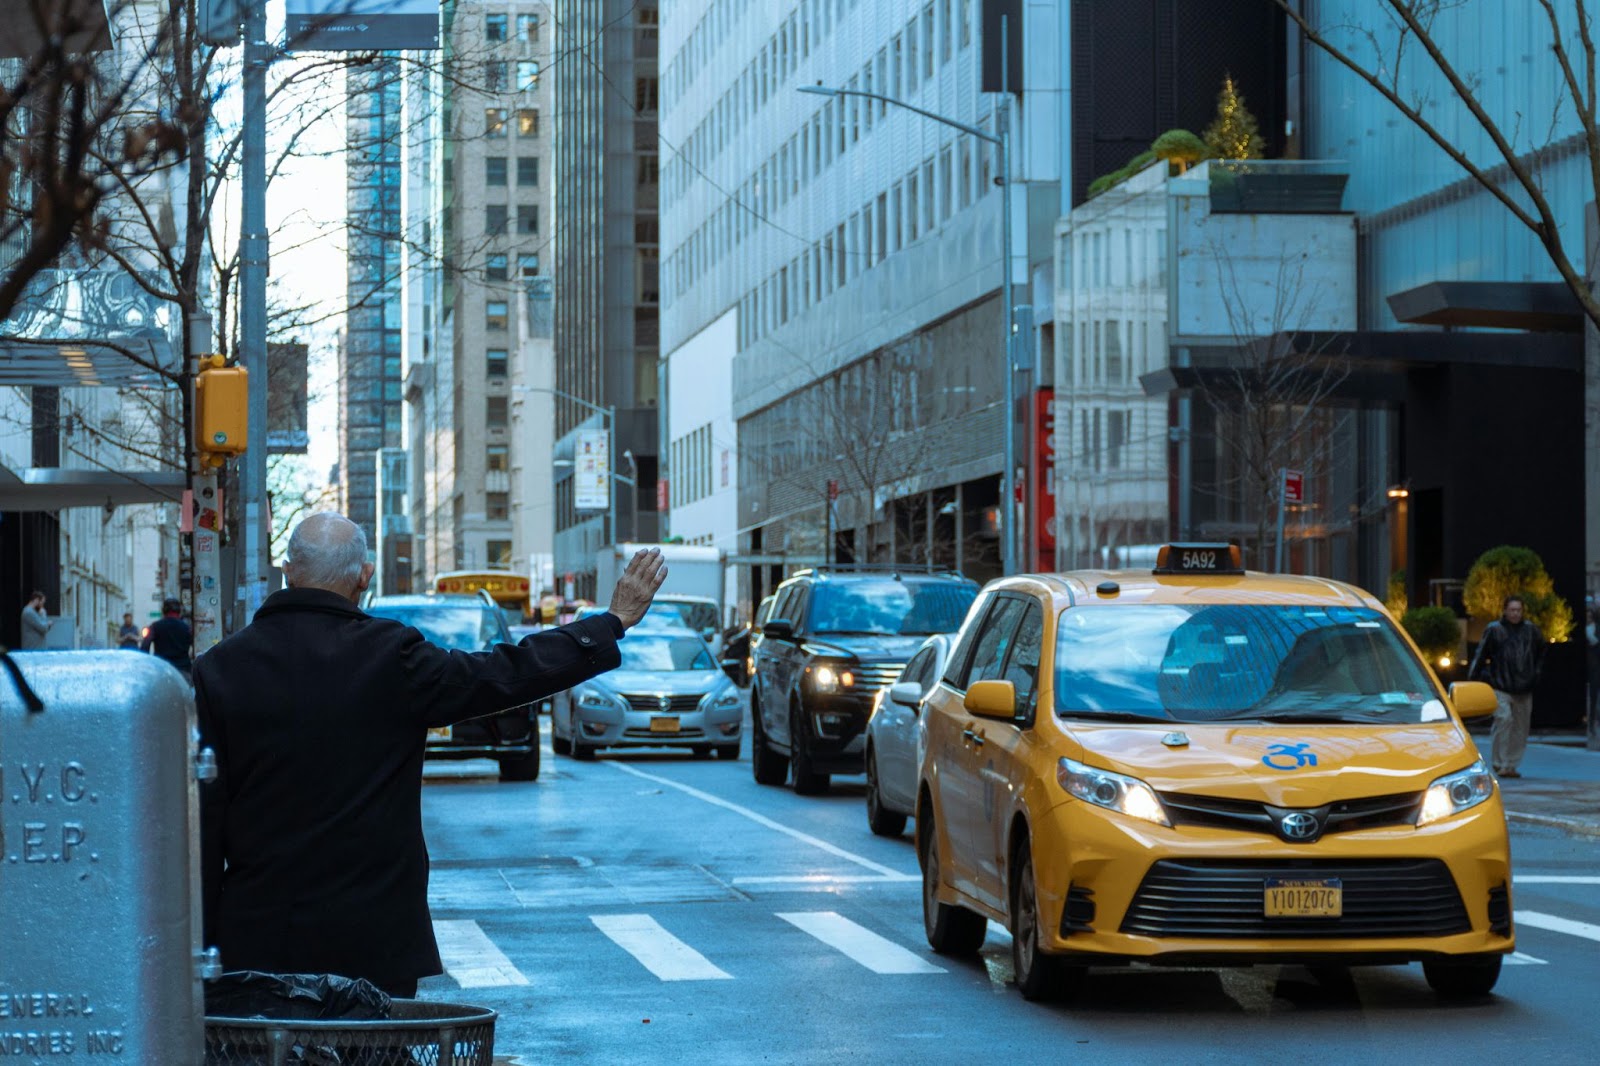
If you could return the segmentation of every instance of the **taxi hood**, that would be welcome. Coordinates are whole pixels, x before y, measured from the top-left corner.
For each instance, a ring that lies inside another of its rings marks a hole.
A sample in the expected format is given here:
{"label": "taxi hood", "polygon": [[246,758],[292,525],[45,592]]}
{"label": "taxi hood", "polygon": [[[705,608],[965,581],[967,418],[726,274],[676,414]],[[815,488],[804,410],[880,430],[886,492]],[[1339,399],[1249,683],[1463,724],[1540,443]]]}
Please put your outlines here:
{"label": "taxi hood", "polygon": [[[1159,792],[1188,792],[1288,806],[1315,806],[1332,798],[1371,796],[1423,790],[1438,776],[1466,767],[1478,756],[1474,743],[1454,721],[1402,725],[1243,723],[1224,724],[1155,722],[1149,726],[1069,720],[1062,723],[1081,749],[1080,760],[1089,765],[1140,778]],[[1164,743],[1164,737],[1177,742],[1180,733],[1188,743]]]}

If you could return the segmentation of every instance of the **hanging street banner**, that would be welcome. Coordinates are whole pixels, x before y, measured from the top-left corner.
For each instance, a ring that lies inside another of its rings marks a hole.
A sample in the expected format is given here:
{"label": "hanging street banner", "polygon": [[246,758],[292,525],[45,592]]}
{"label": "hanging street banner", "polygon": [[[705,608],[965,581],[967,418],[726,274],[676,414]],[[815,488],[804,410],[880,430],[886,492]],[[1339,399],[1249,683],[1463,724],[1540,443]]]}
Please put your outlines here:
{"label": "hanging street banner", "polygon": [[286,49],[293,51],[380,51],[437,49],[440,45],[440,0],[286,0]]}
{"label": "hanging street banner", "polygon": [[574,508],[581,512],[604,512],[610,509],[611,501],[609,435],[607,430],[581,430],[575,434],[574,481]]}

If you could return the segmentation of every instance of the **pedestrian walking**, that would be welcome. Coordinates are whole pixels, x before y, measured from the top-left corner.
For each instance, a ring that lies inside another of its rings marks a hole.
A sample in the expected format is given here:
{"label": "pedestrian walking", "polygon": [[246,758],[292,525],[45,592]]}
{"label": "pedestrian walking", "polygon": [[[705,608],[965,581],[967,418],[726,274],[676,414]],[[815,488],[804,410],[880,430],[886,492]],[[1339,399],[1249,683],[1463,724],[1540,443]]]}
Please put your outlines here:
{"label": "pedestrian walking", "polygon": [[163,601],[162,618],[152,624],[140,643],[140,649],[149,652],[169,663],[181,673],[190,680],[192,668],[191,655],[193,640],[191,627],[182,619],[182,604],[177,598],[169,598]]}
{"label": "pedestrian walking", "polygon": [[428,859],[421,822],[421,789],[426,730],[542,700],[619,665],[618,642],[642,617],[667,574],[657,550],[638,552],[618,582],[608,612],[479,653],[444,650],[401,622],[368,616],[355,606],[374,574],[362,529],[341,516],[324,512],[304,519],[291,537],[284,574],[289,587],[268,597],[249,626],[209,651],[195,665],[196,698],[202,741],[215,751],[219,773],[201,792],[205,943],[219,947],[224,968],[287,973],[325,973],[367,979],[396,997],[414,996],[418,979],[443,972],[427,905]]}
{"label": "pedestrian walking", "polygon": [[47,598],[43,591],[34,591],[22,609],[21,616],[21,650],[40,650],[46,647],[46,637],[50,628],[50,622],[45,607]]}
{"label": "pedestrian walking", "polygon": [[141,637],[139,628],[134,624],[132,612],[124,614],[118,635],[118,648],[125,650],[140,650]]}
{"label": "pedestrian walking", "polygon": [[1525,619],[1525,604],[1521,597],[1513,595],[1505,599],[1501,618],[1487,626],[1468,672],[1468,679],[1487,682],[1495,691],[1498,703],[1491,730],[1491,767],[1499,778],[1519,778],[1518,768],[1524,754],[1531,720],[1532,694],[1541,673],[1545,648],[1543,635],[1535,624]]}

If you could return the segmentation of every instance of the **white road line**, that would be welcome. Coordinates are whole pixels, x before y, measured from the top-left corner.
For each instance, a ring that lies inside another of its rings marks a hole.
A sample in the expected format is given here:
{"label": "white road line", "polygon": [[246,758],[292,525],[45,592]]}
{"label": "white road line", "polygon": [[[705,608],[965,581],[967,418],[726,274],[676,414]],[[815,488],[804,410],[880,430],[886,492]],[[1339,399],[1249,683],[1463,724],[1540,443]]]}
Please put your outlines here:
{"label": "white road line", "polygon": [[724,980],[732,977],[667,931],[648,915],[591,915],[590,920],[607,936],[663,981]]}
{"label": "white road line", "polygon": [[852,875],[813,874],[786,876],[782,875],[738,877],[732,879],[731,885],[816,885],[894,883],[919,882],[920,876],[904,874],[880,875]]}
{"label": "white road line", "polygon": [[530,985],[529,981],[493,943],[474,920],[440,920],[433,923],[436,939],[444,968],[461,988],[475,988]]}
{"label": "white road line", "polygon": [[1514,913],[1514,918],[1517,925],[1543,929],[1580,937],[1600,942],[1600,925],[1572,920],[1536,911],[1526,911],[1518,909]]}
{"label": "white road line", "polygon": [[867,969],[880,974],[909,974],[942,973],[946,971],[912,952],[831,911],[815,912],[781,913],[777,916],[844,954]]}
{"label": "white road line", "polygon": [[1546,960],[1529,955],[1522,952],[1515,952],[1503,958],[1506,965],[1515,965],[1532,964],[1543,965],[1548,964]]}
{"label": "white road line", "polygon": [[1523,875],[1513,874],[1513,884],[1560,884],[1583,885],[1600,885],[1600,876],[1544,875]]}
{"label": "white road line", "polygon": [[801,832],[740,805],[668,778],[646,773],[624,763],[609,761],[605,764],[621,771],[678,790],[710,804],[740,815],[759,824],[794,838],[888,878],[916,880],[918,876],[900,872],[853,853],[828,842]]}

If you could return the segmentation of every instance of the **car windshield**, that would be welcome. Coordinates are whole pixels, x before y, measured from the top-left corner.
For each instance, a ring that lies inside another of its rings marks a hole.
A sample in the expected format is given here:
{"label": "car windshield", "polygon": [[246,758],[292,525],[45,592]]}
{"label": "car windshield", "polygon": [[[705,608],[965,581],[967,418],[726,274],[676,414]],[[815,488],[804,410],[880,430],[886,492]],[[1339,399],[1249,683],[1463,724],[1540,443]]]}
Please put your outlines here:
{"label": "car windshield", "polygon": [[1372,609],[1305,605],[1148,605],[1086,606],[1064,610],[1058,628],[1055,684],[1057,712],[1064,716],[1137,716],[1186,722],[1233,720],[1278,721],[1427,722],[1448,717],[1423,669],[1384,616]]}
{"label": "car windshield", "polygon": [[368,608],[367,614],[393,619],[417,628],[429,642],[447,649],[473,652],[485,650],[499,640],[500,632],[494,613],[477,606],[452,606],[428,604],[388,604],[376,603]]}
{"label": "car windshield", "polygon": [[618,645],[621,655],[621,669],[630,671],[653,672],[708,671],[716,668],[709,651],[703,641],[694,636],[648,636],[636,630]]}
{"label": "car windshield", "polygon": [[716,628],[719,620],[716,604],[694,601],[664,600],[651,606],[669,608],[677,612],[689,628],[697,632]]}
{"label": "car windshield", "polygon": [[812,590],[810,612],[810,631],[819,634],[845,634],[919,636],[953,632],[959,629],[977,593],[976,586],[962,582],[883,579],[819,582]]}

